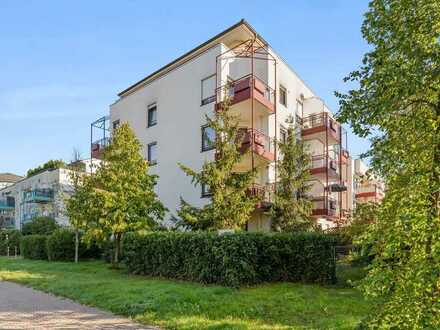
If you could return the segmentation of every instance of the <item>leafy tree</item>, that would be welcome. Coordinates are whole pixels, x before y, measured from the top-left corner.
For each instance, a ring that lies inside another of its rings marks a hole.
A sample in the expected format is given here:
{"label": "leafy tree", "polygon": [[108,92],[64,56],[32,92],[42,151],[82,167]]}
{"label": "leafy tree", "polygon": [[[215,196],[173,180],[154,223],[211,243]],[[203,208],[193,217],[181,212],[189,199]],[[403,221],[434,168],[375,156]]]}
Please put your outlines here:
{"label": "leafy tree", "polygon": [[270,211],[272,218],[272,226],[275,231],[306,231],[312,229],[314,225],[314,221],[311,216],[312,210],[312,204],[307,194],[310,189],[310,175],[309,170],[311,163],[311,156],[308,152],[306,146],[303,141],[298,139],[292,116],[285,121],[288,124],[285,141],[277,141],[279,150],[282,157],[277,164],[277,169],[278,179],[273,204]]}
{"label": "leafy tree", "polygon": [[53,169],[66,168],[66,166],[67,166],[65,162],[61,160],[49,160],[49,161],[42,165],[32,169],[29,169],[27,172],[27,177],[29,177],[35,175],[44,171]]}
{"label": "leafy tree", "polygon": [[42,216],[43,217],[38,217],[33,219],[29,222],[25,223],[22,227],[22,234],[25,235],[48,235],[52,234],[55,230],[59,228],[59,226],[54,219],[50,217]]}
{"label": "leafy tree", "polygon": [[179,218],[178,225],[191,229],[198,230],[233,229],[241,228],[249,219],[251,214],[255,209],[257,198],[250,195],[249,190],[253,183],[255,176],[255,170],[240,172],[235,171],[235,167],[242,159],[244,155],[241,151],[243,138],[238,125],[238,118],[229,111],[231,102],[229,98],[225,98],[220,104],[213,118],[206,117],[208,127],[212,128],[216,133],[216,138],[213,142],[215,149],[215,161],[206,161],[200,171],[194,170],[182,164],[178,164],[186,174],[191,177],[194,184],[209,187],[211,198],[210,202],[200,208],[193,206],[181,199],[181,207],[178,213]]}
{"label": "leafy tree", "polygon": [[439,213],[440,173],[440,2],[436,0],[372,0],[362,27],[362,34],[372,48],[364,57],[360,69],[351,73],[345,80],[359,86],[345,94],[339,94],[341,107],[339,119],[350,124],[358,135],[372,138],[372,147],[368,155],[372,157],[372,166],[376,173],[386,179],[387,193],[378,209],[377,220],[369,229],[363,241],[373,244],[374,261],[361,287],[368,297],[378,297],[382,303],[366,323],[373,328],[416,329],[440,329],[440,217]]}
{"label": "leafy tree", "polygon": [[65,196],[66,208],[70,224],[74,231],[75,235],[75,247],[74,260],[76,264],[79,259],[80,236],[80,232],[86,228],[87,220],[90,217],[88,211],[92,205],[90,205],[91,200],[89,198],[91,195],[92,189],[90,177],[84,172],[79,162],[74,162],[71,166],[71,170],[69,174],[72,188],[72,191]]}
{"label": "leafy tree", "polygon": [[[157,176],[148,174],[148,162],[142,158],[140,144],[129,125],[125,123],[115,130],[111,143],[105,150],[103,161],[94,174],[86,182],[84,193],[85,197],[88,201],[85,205],[85,218],[78,214],[78,219],[86,219],[85,240],[96,239],[99,243],[113,238],[114,243],[113,256],[113,264],[117,267],[120,257],[122,235],[126,232],[153,229],[162,218],[166,210],[154,192]],[[83,201],[83,196],[78,196],[79,201]]]}

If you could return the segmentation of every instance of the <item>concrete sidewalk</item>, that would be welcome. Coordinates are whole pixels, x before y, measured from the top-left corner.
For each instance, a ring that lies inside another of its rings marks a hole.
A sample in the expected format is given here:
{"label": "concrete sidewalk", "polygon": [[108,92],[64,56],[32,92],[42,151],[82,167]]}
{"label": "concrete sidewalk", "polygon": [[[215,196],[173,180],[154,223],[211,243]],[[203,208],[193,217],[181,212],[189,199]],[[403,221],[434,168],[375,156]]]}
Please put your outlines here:
{"label": "concrete sidewalk", "polygon": [[156,330],[159,328],[142,326],[128,319],[116,316],[103,311],[76,303],[70,300],[61,298],[9,282],[0,281],[0,329],[66,329],[143,329]]}

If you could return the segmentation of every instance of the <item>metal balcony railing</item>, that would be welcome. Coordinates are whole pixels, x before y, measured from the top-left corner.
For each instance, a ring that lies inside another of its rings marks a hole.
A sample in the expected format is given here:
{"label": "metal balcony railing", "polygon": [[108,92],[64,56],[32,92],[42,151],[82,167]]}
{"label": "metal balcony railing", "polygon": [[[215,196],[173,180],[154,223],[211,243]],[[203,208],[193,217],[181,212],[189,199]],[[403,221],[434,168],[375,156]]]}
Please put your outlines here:
{"label": "metal balcony railing", "polygon": [[240,102],[250,98],[251,96],[250,92],[253,88],[253,97],[262,103],[268,106],[268,108],[273,112],[273,106],[275,102],[275,90],[272,88],[265,82],[256,76],[252,74],[248,74],[244,76],[235,80],[229,82],[217,88],[216,95],[217,103],[223,102],[226,98],[230,98],[232,104]]}
{"label": "metal balcony railing", "polygon": [[237,138],[241,141],[242,147],[243,152],[252,146],[252,151],[257,154],[269,160],[275,160],[275,139],[272,138],[260,131],[255,129],[241,127],[243,128],[239,128],[239,133]]}
{"label": "metal balcony railing", "polygon": [[53,189],[36,189],[28,191],[27,191],[23,193],[23,198],[24,202],[48,202],[52,201],[54,197],[54,193]]}

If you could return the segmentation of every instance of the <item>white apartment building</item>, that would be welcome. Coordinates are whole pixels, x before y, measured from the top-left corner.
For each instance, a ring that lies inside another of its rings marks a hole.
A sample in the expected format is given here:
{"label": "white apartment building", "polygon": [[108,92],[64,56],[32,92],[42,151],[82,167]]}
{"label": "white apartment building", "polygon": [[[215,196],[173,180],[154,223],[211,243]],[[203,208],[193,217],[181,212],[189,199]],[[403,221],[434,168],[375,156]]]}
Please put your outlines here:
{"label": "white apartment building", "polygon": [[[193,205],[201,206],[209,200],[209,191],[204,187],[195,187],[179,167],[178,162],[197,170],[201,168],[205,160],[214,160],[215,152],[212,148],[212,141],[216,135],[206,125],[206,115],[211,116],[227,94],[233,102],[230,110],[237,114],[244,134],[243,150],[251,150],[237,167],[237,171],[255,168],[258,174],[254,187],[249,193],[264,196],[265,203],[258,205],[248,225],[248,230],[270,230],[270,219],[266,211],[271,200],[276,183],[276,162],[280,158],[274,141],[285,138],[286,121],[290,115],[301,125],[301,135],[307,142],[313,155],[311,196],[314,204],[313,215],[324,228],[329,228],[344,220],[352,204],[351,161],[346,145],[346,135],[325,104],[251,26],[245,20],[239,22],[119,93],[119,99],[110,106],[110,114],[92,123],[92,157],[99,157],[109,138],[113,129],[123,122],[128,122],[143,145],[143,154],[150,163],[152,173],[159,175],[157,190],[158,196],[169,210],[169,216],[174,215],[179,207],[181,197]],[[95,131],[101,134],[97,140]]]}

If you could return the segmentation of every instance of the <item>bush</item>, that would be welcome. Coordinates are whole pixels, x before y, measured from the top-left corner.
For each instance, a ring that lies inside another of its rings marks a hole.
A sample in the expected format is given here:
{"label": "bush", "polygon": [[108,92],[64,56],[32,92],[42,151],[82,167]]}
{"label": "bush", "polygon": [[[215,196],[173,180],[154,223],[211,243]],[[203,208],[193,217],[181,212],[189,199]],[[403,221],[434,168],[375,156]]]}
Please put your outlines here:
{"label": "bush", "polygon": [[[47,239],[47,253],[49,261],[74,261],[75,251],[75,232],[70,229],[56,229]],[[94,243],[89,247],[80,241],[79,250],[79,258],[99,258],[101,254],[101,250]]]}
{"label": "bush", "polygon": [[1,231],[0,232],[0,255],[7,255],[8,251],[8,245],[9,247],[9,254],[11,255],[15,255],[16,251],[15,249],[17,249],[17,254],[19,254],[19,247],[20,243],[21,233],[19,230],[3,230]]}
{"label": "bush", "polygon": [[20,248],[22,256],[27,259],[44,260],[48,260],[46,244],[47,236],[43,235],[28,235],[22,237],[20,241]]}
{"label": "bush", "polygon": [[44,217],[38,217],[27,223],[23,225],[22,230],[22,234],[25,235],[48,235],[52,234],[55,230],[59,228],[59,226],[53,218],[42,216]]}
{"label": "bush", "polygon": [[131,273],[194,281],[204,283],[215,283],[235,287],[265,282],[272,282],[277,281],[331,283],[336,280],[336,268],[334,254],[334,240],[326,235],[314,234],[278,234],[242,233],[221,235],[210,233],[155,232],[143,235],[130,233],[124,237],[124,250],[123,257],[128,269]]}

